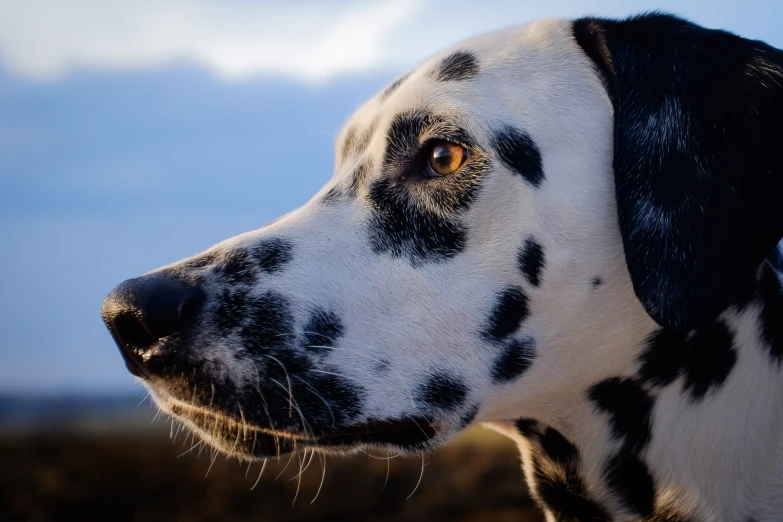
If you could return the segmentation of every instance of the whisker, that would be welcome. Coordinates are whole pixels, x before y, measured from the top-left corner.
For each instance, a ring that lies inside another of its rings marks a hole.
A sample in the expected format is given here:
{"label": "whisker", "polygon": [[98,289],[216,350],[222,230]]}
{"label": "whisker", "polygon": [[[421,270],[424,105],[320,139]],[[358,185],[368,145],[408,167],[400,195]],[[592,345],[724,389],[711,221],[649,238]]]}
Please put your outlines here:
{"label": "whisker", "polygon": [[[260,388],[260,380],[257,366],[253,363],[253,368],[256,375],[256,383],[255,387],[256,391],[261,398],[265,412],[269,421],[270,428],[273,428],[274,424],[272,420],[271,415],[268,408],[268,404]],[[276,433],[273,437],[275,444],[276,452],[279,457],[281,450],[279,439],[279,437]],[[257,440],[257,432],[254,435],[254,441],[253,450],[255,449],[255,445]]]}
{"label": "whisker", "polygon": [[148,392],[144,394],[144,395],[134,408],[136,409],[149,399],[150,395],[149,396],[149,392]]}
{"label": "whisker", "polygon": [[206,473],[204,477],[206,479],[208,476],[212,468],[219,453],[218,451],[215,451],[210,464]]}
{"label": "whisker", "polygon": [[289,397],[289,417],[292,417],[293,402],[291,381],[287,370],[284,364],[280,360],[273,356],[267,354],[263,354],[263,356],[272,360],[278,363],[285,373],[288,385]]}
{"label": "whisker", "polygon": [[386,474],[385,478],[381,491],[384,491],[388,483],[388,482],[390,475],[390,462],[393,457],[389,457],[388,454],[388,448],[387,450],[387,459],[386,457],[387,467]]}
{"label": "whisker", "polygon": [[280,472],[275,478],[274,481],[277,481],[280,477],[286,470],[294,457],[295,454],[292,450],[291,456],[290,456],[288,461],[284,467]]}
{"label": "whisker", "polygon": [[[310,427],[306,420],[302,411],[295,399],[293,399],[293,395],[291,395],[291,404],[296,410],[299,414],[303,425],[302,428],[306,437],[309,431],[311,435],[315,433]],[[284,390],[286,389],[283,385],[274,379],[270,379],[270,381],[282,388]]]}
{"label": "whisker", "polygon": [[199,441],[194,444],[194,445],[184,452],[180,454],[177,458],[179,458],[189,453],[195,449],[197,447],[203,444],[204,440],[199,440]]}
{"label": "whisker", "polygon": [[305,449],[304,454],[302,458],[299,462],[300,471],[297,476],[298,477],[296,490],[291,506],[294,506],[299,494],[301,485],[301,479],[303,471],[302,469],[304,461],[307,455],[307,449]]}
{"label": "whisker", "polygon": [[422,452],[421,457],[421,472],[417,483],[413,490],[406,498],[406,500],[409,500],[417,490],[422,481],[422,479],[424,474],[425,464],[424,455]]}
{"label": "whisker", "polygon": [[[174,434],[173,440],[172,441],[172,445],[176,443],[177,438],[182,428],[182,423],[178,421],[175,421],[176,423],[177,428]],[[174,420],[173,417],[172,420]]]}
{"label": "whisker", "polygon": [[301,382],[315,395],[322,401],[329,411],[332,418],[332,427],[335,427],[336,421],[332,408],[322,395],[315,390],[309,383],[300,377],[296,375],[293,376]]}
{"label": "whisker", "polygon": [[316,493],[310,504],[311,506],[315,502],[319,495],[323,486],[325,480],[326,468],[326,456],[319,454],[319,459],[322,463],[322,475],[320,483]]}
{"label": "whisker", "polygon": [[310,452],[310,458],[304,466],[304,468],[300,470],[299,474],[295,477],[294,478],[288,480],[293,480],[299,477],[308,469],[314,458],[315,454],[315,450],[313,449],[307,450],[309,449],[305,449],[304,455],[306,459],[307,453],[309,450]]}
{"label": "whisker", "polygon": [[259,483],[262,475],[266,467],[268,460],[269,459],[264,459],[261,469],[257,478],[255,482],[251,488],[250,487],[250,491],[254,490]]}
{"label": "whisker", "polygon": [[238,402],[237,406],[240,414],[241,420],[241,425],[243,433],[243,441],[247,441],[247,426],[246,421],[243,410],[240,404]]}

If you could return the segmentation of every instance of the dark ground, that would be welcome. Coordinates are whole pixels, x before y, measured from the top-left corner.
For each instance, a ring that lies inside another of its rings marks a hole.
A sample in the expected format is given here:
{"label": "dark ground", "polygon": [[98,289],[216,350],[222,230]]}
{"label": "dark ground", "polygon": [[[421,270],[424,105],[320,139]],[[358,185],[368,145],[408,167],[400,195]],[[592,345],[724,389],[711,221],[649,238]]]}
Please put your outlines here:
{"label": "dark ground", "polygon": [[475,431],[428,457],[421,485],[407,501],[419,478],[422,463],[417,458],[392,458],[387,485],[387,462],[361,454],[351,458],[329,457],[323,488],[315,502],[311,504],[321,480],[321,462],[317,456],[302,477],[300,492],[293,507],[299,464],[295,459],[276,481],[288,459],[269,463],[257,487],[251,490],[261,466],[255,463],[246,476],[247,466],[219,456],[205,479],[211,458],[205,451],[199,458],[193,453],[177,457],[191,445],[183,446],[183,436],[173,444],[160,428],[146,431],[103,430],[53,435],[47,430],[1,435],[0,445],[0,521],[139,521],[328,521],[428,521],[525,522],[542,520],[525,491],[517,454],[510,442],[485,430]]}

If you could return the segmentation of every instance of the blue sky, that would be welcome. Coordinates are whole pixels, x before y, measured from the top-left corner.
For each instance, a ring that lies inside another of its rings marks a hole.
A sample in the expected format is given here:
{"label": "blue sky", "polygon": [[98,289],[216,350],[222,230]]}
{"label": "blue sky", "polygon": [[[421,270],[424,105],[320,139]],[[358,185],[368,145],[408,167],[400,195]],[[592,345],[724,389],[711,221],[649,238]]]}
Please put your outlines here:
{"label": "blue sky", "polygon": [[537,2],[486,0],[481,1],[399,0],[315,2],[183,1],[7,0],[0,5],[0,381],[0,392],[40,393],[128,391],[133,383],[101,322],[98,311],[103,297],[117,282],[199,251],[231,235],[256,228],[305,202],[331,175],[333,141],[341,124],[355,107],[401,72],[439,48],[474,34],[547,16],[625,15],[658,7],[677,12],[707,26],[724,28],[783,47],[783,2],[561,1]]}

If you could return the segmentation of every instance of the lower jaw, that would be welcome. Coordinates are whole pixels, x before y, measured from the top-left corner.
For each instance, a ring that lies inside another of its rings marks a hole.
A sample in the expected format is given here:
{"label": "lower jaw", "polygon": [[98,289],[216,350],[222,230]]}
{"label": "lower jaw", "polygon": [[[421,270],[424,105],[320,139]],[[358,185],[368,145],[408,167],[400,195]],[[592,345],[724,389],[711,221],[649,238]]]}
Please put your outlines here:
{"label": "lower jaw", "polygon": [[302,449],[321,450],[325,452],[348,453],[361,447],[377,447],[391,450],[397,453],[418,453],[432,449],[439,433],[432,425],[432,421],[425,418],[410,418],[398,420],[377,421],[359,425],[355,425],[314,437],[246,425],[229,418],[202,411],[183,412],[181,408],[167,407],[167,412],[196,432],[206,443],[229,456],[252,461],[288,454]]}

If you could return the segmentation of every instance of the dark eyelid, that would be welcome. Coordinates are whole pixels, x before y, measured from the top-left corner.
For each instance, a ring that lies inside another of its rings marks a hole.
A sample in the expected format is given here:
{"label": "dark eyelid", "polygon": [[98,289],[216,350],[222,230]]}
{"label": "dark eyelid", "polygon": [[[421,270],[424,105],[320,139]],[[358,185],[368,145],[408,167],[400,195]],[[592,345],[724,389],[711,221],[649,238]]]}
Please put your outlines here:
{"label": "dark eyelid", "polygon": [[476,145],[467,132],[462,129],[457,127],[446,129],[439,129],[437,124],[432,127],[422,131],[420,138],[425,137],[424,141],[421,143],[420,148],[430,145],[435,141],[445,141],[454,143],[462,146],[470,150],[475,149]]}

